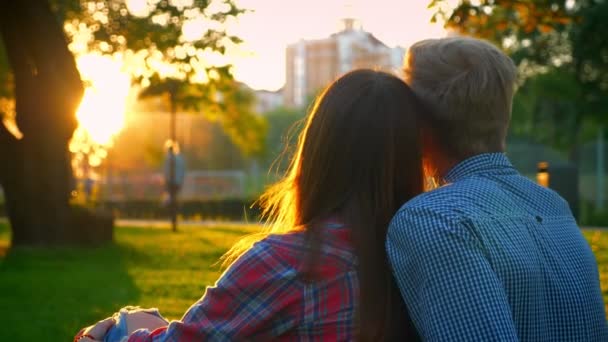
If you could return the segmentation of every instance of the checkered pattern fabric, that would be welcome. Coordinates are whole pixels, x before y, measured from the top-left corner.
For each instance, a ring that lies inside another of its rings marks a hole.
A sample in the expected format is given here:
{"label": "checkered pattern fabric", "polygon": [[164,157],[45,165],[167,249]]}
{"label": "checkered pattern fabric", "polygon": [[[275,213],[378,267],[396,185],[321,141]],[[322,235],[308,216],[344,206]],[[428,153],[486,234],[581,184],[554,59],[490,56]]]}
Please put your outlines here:
{"label": "checkered pattern fabric", "polygon": [[608,331],[596,260],[576,223],[566,202],[553,191],[539,186],[519,174],[503,153],[477,155],[460,163],[447,174],[445,185],[415,198],[402,207],[390,224],[386,247],[400,289],[416,327],[425,341],[608,341]]}
{"label": "checkered pattern fabric", "polygon": [[173,321],[168,326],[154,331],[138,330],[129,337],[129,342],[160,341],[345,341],[353,339],[354,311],[359,289],[354,256],[349,237],[349,230],[338,223],[325,223],[325,237],[317,273],[319,281],[306,282],[301,279],[298,271],[305,248],[304,236],[302,232],[271,236],[257,243],[225,272],[214,287],[207,288],[205,295],[191,307],[180,321]]}

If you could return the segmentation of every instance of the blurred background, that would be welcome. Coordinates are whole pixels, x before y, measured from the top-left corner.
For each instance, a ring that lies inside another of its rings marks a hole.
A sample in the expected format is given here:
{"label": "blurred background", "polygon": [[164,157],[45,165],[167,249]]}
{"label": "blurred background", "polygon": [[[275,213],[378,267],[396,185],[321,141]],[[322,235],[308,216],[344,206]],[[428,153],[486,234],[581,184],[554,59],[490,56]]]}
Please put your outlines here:
{"label": "blurred background", "polygon": [[[27,320],[37,309],[42,326],[65,338],[82,325],[133,301],[159,306],[176,319],[220,273],[209,266],[241,235],[260,228],[241,223],[257,222],[259,212],[253,202],[285,169],[302,120],[319,90],[340,75],[356,68],[376,68],[399,74],[406,48],[418,40],[464,34],[492,41],[512,57],[520,70],[508,143],[508,156],[523,174],[560,192],[568,200],[601,264],[603,291],[608,291],[606,269],[608,238],[600,228],[608,226],[607,142],[608,130],[608,0],[543,0],[531,1],[487,0],[329,0],[25,0],[0,2],[0,285],[0,319]],[[105,289],[95,301],[87,284],[101,281],[108,276],[121,290]],[[26,340],[39,337],[16,323],[3,336]],[[99,246],[83,257],[82,246]],[[203,272],[193,273],[200,265],[190,259],[202,260]],[[176,234],[170,234],[164,222],[170,222]],[[49,287],[40,293],[39,282]],[[73,309],[83,302],[88,308]],[[163,273],[165,280],[152,280]]]}

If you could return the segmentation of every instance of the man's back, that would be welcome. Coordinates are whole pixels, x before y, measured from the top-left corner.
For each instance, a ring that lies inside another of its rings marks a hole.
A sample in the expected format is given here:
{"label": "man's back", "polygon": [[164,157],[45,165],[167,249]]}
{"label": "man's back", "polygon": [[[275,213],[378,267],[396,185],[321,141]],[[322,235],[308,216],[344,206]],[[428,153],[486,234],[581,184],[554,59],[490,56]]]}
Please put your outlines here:
{"label": "man's back", "polygon": [[455,167],[446,177],[449,184],[413,199],[402,208],[391,223],[387,240],[387,249],[399,286],[418,329],[426,340],[491,340],[608,341],[608,333],[595,258],[579,230],[566,202],[551,190],[539,186],[518,174],[503,154],[482,154],[467,160]]}

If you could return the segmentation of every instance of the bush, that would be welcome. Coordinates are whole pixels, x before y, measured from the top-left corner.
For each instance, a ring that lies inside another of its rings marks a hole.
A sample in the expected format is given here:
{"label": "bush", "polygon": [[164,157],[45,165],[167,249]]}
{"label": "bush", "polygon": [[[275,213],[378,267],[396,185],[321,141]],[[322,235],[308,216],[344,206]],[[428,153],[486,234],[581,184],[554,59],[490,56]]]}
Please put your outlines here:
{"label": "bush", "polygon": [[[94,231],[86,234],[102,234],[97,236],[106,240],[108,236],[107,230],[114,218],[161,219],[169,219],[169,207],[159,201],[151,200],[130,200],[117,202],[100,202],[95,204],[95,209],[75,206],[74,213],[75,227],[89,227]],[[252,206],[256,200],[248,199],[218,199],[216,200],[184,201],[179,202],[178,214],[187,219],[227,220],[236,221],[257,221],[261,213],[259,206]],[[5,216],[5,206],[0,202],[0,216]],[[82,238],[91,240],[93,236],[83,236]]]}
{"label": "bush", "polygon": [[111,212],[104,210],[95,210],[79,206],[72,206],[72,221],[69,234],[71,239],[75,242],[81,244],[97,245],[113,241],[114,217]]}
{"label": "bush", "polygon": [[[71,221],[66,231],[66,236],[61,240],[69,244],[84,245],[100,245],[113,240],[114,217],[110,211],[100,209],[96,209],[73,205],[71,208]],[[0,203],[0,217],[7,217],[6,209],[4,203]]]}
{"label": "bush", "polygon": [[583,202],[581,206],[581,217],[579,222],[583,226],[591,226],[608,227],[608,209],[599,210],[589,202]]}
{"label": "bush", "polygon": [[589,226],[593,226],[608,227],[608,210],[604,210],[604,211],[592,213],[589,218],[585,225]]}
{"label": "bush", "polygon": [[[254,200],[242,199],[219,199],[217,200],[191,201],[179,202],[178,214],[187,219],[198,219],[225,220],[240,221],[244,220],[253,221],[257,221],[260,216],[260,208],[256,206],[252,207]],[[127,218],[164,219],[169,218],[169,207],[157,201],[145,200],[132,200],[134,201],[114,202],[107,202],[98,204],[103,208],[112,212],[116,217]]]}

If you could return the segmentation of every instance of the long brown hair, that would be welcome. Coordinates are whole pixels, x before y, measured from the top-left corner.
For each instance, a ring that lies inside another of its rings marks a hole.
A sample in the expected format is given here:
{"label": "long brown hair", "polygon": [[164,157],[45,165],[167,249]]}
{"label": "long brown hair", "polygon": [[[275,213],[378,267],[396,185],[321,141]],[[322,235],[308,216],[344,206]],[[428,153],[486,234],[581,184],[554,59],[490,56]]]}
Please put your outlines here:
{"label": "long brown hair", "polygon": [[[394,283],[385,251],[385,238],[390,220],[402,204],[423,191],[422,165],[419,145],[417,113],[424,110],[408,86],[396,76],[374,70],[357,70],[343,76],[331,84],[317,99],[299,139],[297,150],[285,177],[265,192],[260,201],[269,226],[268,233],[277,233],[300,228],[304,230],[310,244],[309,253],[305,257],[306,269],[314,274],[315,264],[322,241],[321,227],[315,223],[330,217],[339,217],[350,230],[357,259],[360,295],[356,321],[358,339],[366,341],[389,340],[401,335],[406,326],[406,313],[398,290]],[[238,248],[230,253],[238,254]]]}

